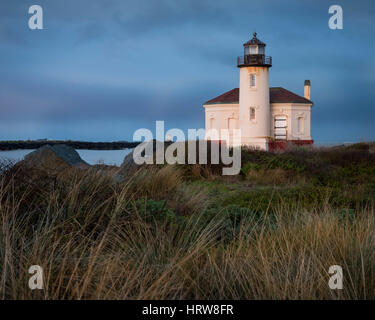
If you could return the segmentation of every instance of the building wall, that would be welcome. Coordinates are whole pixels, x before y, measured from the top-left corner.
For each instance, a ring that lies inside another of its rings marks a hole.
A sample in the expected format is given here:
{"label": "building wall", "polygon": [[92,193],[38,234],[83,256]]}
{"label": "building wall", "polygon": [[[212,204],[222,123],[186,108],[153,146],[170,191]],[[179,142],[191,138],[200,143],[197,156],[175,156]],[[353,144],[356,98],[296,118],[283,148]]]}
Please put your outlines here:
{"label": "building wall", "polygon": [[205,111],[205,120],[206,136],[210,134],[210,129],[212,129],[211,124],[214,123],[214,129],[219,131],[222,129],[227,129],[231,126],[232,129],[239,129],[238,118],[238,104],[215,104],[213,105],[204,105]]}
{"label": "building wall", "polygon": [[[270,131],[270,137],[274,137],[274,126],[275,116],[285,116],[287,120],[287,140],[312,140],[311,133],[311,109],[312,105],[306,104],[280,103],[275,103],[270,105],[270,109],[269,117],[267,121]],[[241,123],[239,119],[240,114],[239,109],[239,104],[215,104],[211,105],[204,105],[205,111],[205,120],[206,136],[210,134],[211,124],[213,124],[214,128],[219,131],[222,129],[241,129],[244,144],[251,144],[255,146],[263,147],[256,136],[252,136],[248,137],[243,135],[243,131],[248,132],[246,127],[240,127]],[[303,130],[298,131],[299,127],[301,129],[298,124],[299,118],[303,118],[302,125]],[[214,138],[208,136],[208,139],[215,140]],[[220,135],[217,139],[221,139]]]}
{"label": "building wall", "polygon": [[292,103],[288,104],[284,103],[280,104],[274,103],[276,104],[271,104],[271,136],[274,137],[274,126],[275,116],[280,116],[284,115],[287,119],[287,140],[312,140],[311,133],[311,109],[312,105],[308,104],[296,104]]}

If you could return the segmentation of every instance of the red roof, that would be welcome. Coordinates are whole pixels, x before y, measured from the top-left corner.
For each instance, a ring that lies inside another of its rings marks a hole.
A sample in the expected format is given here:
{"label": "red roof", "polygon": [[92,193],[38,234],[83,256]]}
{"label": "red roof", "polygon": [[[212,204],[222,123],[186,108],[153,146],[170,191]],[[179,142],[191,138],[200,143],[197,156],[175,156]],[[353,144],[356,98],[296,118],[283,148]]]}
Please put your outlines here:
{"label": "red roof", "polygon": [[235,88],[223,94],[204,103],[205,104],[215,104],[219,103],[222,104],[229,103],[227,104],[234,103],[239,103],[239,88]]}
{"label": "red roof", "polygon": [[[274,87],[270,89],[270,103],[299,103],[312,104],[313,102],[307,99],[292,92],[281,87]],[[230,104],[234,103],[239,104],[239,88],[235,88],[223,94],[204,103],[204,105],[211,104]]]}

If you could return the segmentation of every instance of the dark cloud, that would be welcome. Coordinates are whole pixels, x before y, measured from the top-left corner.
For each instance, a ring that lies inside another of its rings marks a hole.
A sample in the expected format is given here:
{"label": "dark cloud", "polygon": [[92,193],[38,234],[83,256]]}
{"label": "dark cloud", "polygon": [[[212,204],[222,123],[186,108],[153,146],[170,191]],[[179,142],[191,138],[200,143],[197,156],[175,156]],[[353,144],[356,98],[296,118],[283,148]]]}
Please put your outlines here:
{"label": "dark cloud", "polygon": [[337,1],[344,8],[344,30],[334,31],[328,29],[328,3],[324,1],[277,1],[245,0],[229,1],[191,0],[127,1],[121,0],[37,1],[43,7],[45,31],[32,31],[27,28],[29,0],[7,0],[0,3],[0,108],[0,139],[44,135],[51,137],[78,138],[85,137],[93,140],[130,138],[133,130],[140,126],[153,127],[155,120],[166,120],[170,125],[183,128],[203,126],[204,113],[201,103],[238,85],[239,75],[235,63],[236,56],[242,53],[242,45],[256,29],[260,38],[267,43],[267,53],[273,56],[274,65],[270,74],[271,86],[282,86],[302,95],[304,79],[312,80],[312,98],[316,104],[313,110],[313,135],[316,140],[374,139],[375,61],[373,54],[375,47],[373,40],[375,5],[372,1]]}

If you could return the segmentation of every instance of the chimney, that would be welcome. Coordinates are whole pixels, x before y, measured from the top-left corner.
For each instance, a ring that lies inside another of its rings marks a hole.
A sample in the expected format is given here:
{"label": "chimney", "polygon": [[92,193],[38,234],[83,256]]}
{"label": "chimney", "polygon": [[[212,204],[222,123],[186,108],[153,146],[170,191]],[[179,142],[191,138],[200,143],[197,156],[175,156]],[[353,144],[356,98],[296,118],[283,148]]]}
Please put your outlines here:
{"label": "chimney", "polygon": [[310,80],[305,80],[304,85],[304,97],[309,100],[310,100],[311,96],[311,92],[310,91],[311,87],[311,83]]}

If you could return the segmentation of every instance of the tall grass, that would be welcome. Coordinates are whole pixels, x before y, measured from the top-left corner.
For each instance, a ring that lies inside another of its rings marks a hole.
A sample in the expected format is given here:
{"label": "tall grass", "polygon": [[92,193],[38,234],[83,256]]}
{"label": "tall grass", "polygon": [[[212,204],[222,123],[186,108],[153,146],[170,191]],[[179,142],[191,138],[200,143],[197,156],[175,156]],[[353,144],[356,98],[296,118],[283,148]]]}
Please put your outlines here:
{"label": "tall grass", "polygon": [[[219,209],[214,216],[208,216],[206,209],[214,199],[208,197],[204,190],[197,190],[182,182],[181,172],[171,165],[160,168],[143,169],[117,183],[115,171],[101,172],[93,170],[71,170],[53,177],[17,168],[5,171],[0,182],[0,297],[4,299],[301,299],[373,299],[375,295],[375,211],[371,206],[356,212],[332,209],[328,204],[307,209],[297,206],[292,211],[281,203],[260,216],[245,210],[236,212],[236,219],[231,219],[227,208]],[[341,265],[344,272],[344,288],[340,291],[330,290],[328,286],[330,265]],[[44,271],[44,290],[30,290],[28,268],[32,265],[41,265]],[[163,203],[156,210],[154,218],[147,215],[148,206],[139,206],[139,201],[147,203],[151,199]],[[158,213],[167,211],[175,214],[179,219],[172,220]]]}

